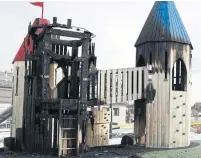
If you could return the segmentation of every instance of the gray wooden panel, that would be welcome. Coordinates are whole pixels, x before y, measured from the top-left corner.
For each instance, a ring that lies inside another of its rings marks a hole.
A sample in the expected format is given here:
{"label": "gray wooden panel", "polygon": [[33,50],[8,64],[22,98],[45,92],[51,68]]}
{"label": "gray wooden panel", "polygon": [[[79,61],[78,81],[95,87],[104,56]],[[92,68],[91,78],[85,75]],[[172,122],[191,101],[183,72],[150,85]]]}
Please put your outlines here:
{"label": "gray wooden panel", "polygon": [[101,95],[100,93],[101,97],[100,100],[101,98],[101,102],[105,102],[105,75],[106,71],[104,70],[102,70],[101,73],[101,84],[100,88],[101,90],[100,89],[101,93],[100,91]]}
{"label": "gray wooden panel", "polygon": [[133,72],[133,77],[134,75],[133,80],[133,100],[136,100],[137,98],[137,73],[138,69],[134,69]]}
{"label": "gray wooden panel", "polygon": [[116,80],[116,74],[117,70],[115,69],[113,69],[112,72],[112,103],[116,103],[116,97],[117,99],[116,95],[116,91],[117,85],[116,87],[116,82],[117,78]]}
{"label": "gray wooden panel", "polygon": [[128,84],[127,82],[128,86],[128,101],[131,101],[132,99],[132,86],[131,88],[132,84],[132,69],[128,69]]}
{"label": "gray wooden panel", "polygon": [[[97,90],[98,90],[97,95],[98,101],[100,101],[101,97],[101,71],[99,71],[98,74],[97,78],[98,82],[97,87],[98,85]],[[98,102],[98,104],[99,104],[99,103]]]}
{"label": "gray wooden panel", "polygon": [[122,69],[118,69],[117,72],[118,70],[118,76],[117,74],[118,81],[117,79],[118,85],[118,91],[117,98],[117,102],[121,102],[122,101],[121,98],[122,98],[121,91],[122,91],[121,84],[121,75]]}
{"label": "gray wooden panel", "polygon": [[138,85],[139,83],[138,88],[138,95],[137,95],[139,100],[140,99],[142,98],[142,69],[138,69]]}
{"label": "gray wooden panel", "polygon": [[148,80],[148,69],[147,68],[143,68],[144,76],[144,82],[143,80],[144,84],[144,94],[143,95],[145,99],[146,97],[146,91]]}
{"label": "gray wooden panel", "polygon": [[106,73],[107,78],[106,87],[106,92],[107,90],[106,97],[106,101],[108,104],[111,103],[111,97],[110,92],[111,88],[110,81],[111,75],[110,77],[111,71],[112,70],[107,70]]}
{"label": "gray wooden panel", "polygon": [[123,69],[123,102],[126,102],[127,100],[127,69]]}

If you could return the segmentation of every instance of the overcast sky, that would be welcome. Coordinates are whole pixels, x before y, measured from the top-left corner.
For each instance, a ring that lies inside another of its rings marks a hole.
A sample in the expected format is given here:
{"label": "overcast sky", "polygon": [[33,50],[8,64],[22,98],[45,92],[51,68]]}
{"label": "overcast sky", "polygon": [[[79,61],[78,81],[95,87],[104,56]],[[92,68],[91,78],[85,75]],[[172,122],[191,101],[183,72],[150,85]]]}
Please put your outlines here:
{"label": "overcast sky", "polygon": [[[111,68],[132,67],[135,65],[135,51],[134,44],[155,1],[130,1],[126,2],[125,0],[116,2],[113,1],[109,2],[78,1],[74,2],[71,1],[67,2],[45,2],[44,17],[52,21],[52,17],[54,16],[58,17],[58,22],[66,24],[67,18],[72,18],[72,25],[83,27],[96,34],[95,43],[96,41],[96,54],[98,58],[98,68],[103,69]],[[1,50],[0,67],[1,70],[10,70],[12,67],[12,61],[22,42],[28,30],[28,23],[36,18],[41,16],[41,8],[33,6],[28,2],[0,2],[0,18],[1,22],[0,31],[1,36],[0,41]],[[193,53],[193,101],[201,101],[201,85],[199,86],[201,79],[201,31],[199,31],[201,27],[201,2],[186,1],[182,2],[180,1],[175,3],[189,35],[194,48]]]}

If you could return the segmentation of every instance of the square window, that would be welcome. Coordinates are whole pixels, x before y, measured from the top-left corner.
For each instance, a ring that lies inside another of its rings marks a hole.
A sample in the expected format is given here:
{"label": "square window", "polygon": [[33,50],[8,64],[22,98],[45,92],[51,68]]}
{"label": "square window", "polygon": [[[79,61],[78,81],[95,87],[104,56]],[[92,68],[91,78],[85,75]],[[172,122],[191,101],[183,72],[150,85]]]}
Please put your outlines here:
{"label": "square window", "polygon": [[119,116],[119,108],[113,108],[113,110],[114,116]]}

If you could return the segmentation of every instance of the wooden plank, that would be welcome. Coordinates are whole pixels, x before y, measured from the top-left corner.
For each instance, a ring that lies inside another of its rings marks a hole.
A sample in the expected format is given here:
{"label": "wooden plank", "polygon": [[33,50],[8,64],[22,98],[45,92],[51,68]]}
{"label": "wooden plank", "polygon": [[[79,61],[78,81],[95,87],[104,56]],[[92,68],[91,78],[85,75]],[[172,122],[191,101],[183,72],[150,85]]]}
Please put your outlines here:
{"label": "wooden plank", "polygon": [[153,85],[156,90],[156,96],[154,100],[153,109],[153,117],[154,123],[153,121],[154,126],[152,127],[153,143],[153,147],[155,147],[160,146],[161,142],[161,128],[160,121],[162,121],[157,119],[160,119],[160,116],[157,114],[161,112],[160,109],[161,105],[160,104],[159,96],[160,94],[159,90],[160,90],[159,88],[160,84],[158,80],[159,80],[159,65],[157,61],[160,60],[159,53],[159,48],[157,43],[153,46],[155,46],[155,52],[154,50],[153,55],[155,58],[154,67],[157,71],[154,73],[153,78],[153,84],[155,85]]}
{"label": "wooden plank", "polygon": [[183,133],[186,133],[184,129],[183,131],[183,116],[182,116],[185,109],[184,108],[183,102],[184,103],[186,99],[185,96],[185,92],[182,93],[180,108],[180,114],[179,118],[180,116],[180,121],[178,122],[180,127],[179,131],[180,129],[180,137],[181,137],[180,141],[180,145],[181,147],[185,146],[185,142],[184,144],[185,138],[184,140],[185,136],[184,137]]}
{"label": "wooden plank", "polygon": [[117,72],[118,72],[117,76],[118,88],[117,101],[118,102],[120,103],[122,101],[121,97],[122,99],[122,91],[121,84],[122,86],[121,81],[121,77],[122,69],[118,69]]}
{"label": "wooden plank", "polygon": [[51,151],[52,145],[52,138],[53,140],[52,134],[53,130],[52,132],[52,117],[50,114],[48,122],[49,125],[48,130],[48,152],[51,152],[52,154],[52,149]]}
{"label": "wooden plank", "polygon": [[101,71],[98,71],[98,75],[97,73],[98,77],[97,75],[98,82],[97,87],[98,85],[97,90],[98,104],[98,107],[100,105],[101,97]]}
{"label": "wooden plank", "polygon": [[126,102],[127,100],[127,87],[128,89],[127,84],[127,69],[123,69],[123,102]]}
{"label": "wooden plank", "polygon": [[[173,93],[174,92],[170,91],[170,95],[169,98],[170,96],[169,109],[169,116],[170,114],[169,121],[170,119],[169,127],[168,132],[169,130],[169,142],[168,140],[169,147],[173,147],[173,142],[172,144],[173,140],[172,130],[174,118],[173,117]],[[170,78],[169,76],[170,81],[169,83],[172,87],[172,71],[171,73],[173,66],[173,60],[174,60],[172,55],[174,54],[173,50],[171,48],[170,53]]]}
{"label": "wooden plank", "polygon": [[64,46],[60,44],[60,55],[64,55]]}
{"label": "wooden plank", "polygon": [[50,69],[49,82],[51,90],[53,90],[55,86],[55,82],[54,84],[55,78],[55,64],[50,64]]}
{"label": "wooden plank", "polygon": [[146,142],[145,146],[148,147],[150,146],[150,134],[151,130],[150,132],[151,123],[150,125],[151,119],[151,110],[150,112],[151,108],[151,103],[147,103],[146,106]]}
{"label": "wooden plank", "polygon": [[128,84],[127,82],[128,86],[128,101],[131,101],[132,99],[132,94],[131,90],[132,86],[131,88],[132,84],[132,69],[128,69]]}
{"label": "wooden plank", "polygon": [[63,138],[62,133],[62,118],[61,120],[62,116],[62,109],[61,105],[63,104],[60,104],[59,114],[59,118],[58,122],[59,120],[58,127],[58,131],[59,129],[58,134],[58,156],[60,157],[62,154],[62,150],[63,146],[61,140],[62,136]]}
{"label": "wooden plank", "polygon": [[[188,96],[189,98],[189,92],[185,92],[184,91],[184,96],[183,100],[182,107],[183,108],[181,116],[182,118],[182,130],[183,144],[181,145],[186,146],[188,146],[190,144],[190,140],[189,136],[190,132],[190,125],[191,119],[189,111],[191,111],[190,106],[186,106],[189,104]],[[184,114],[186,114],[188,111],[188,117],[185,117]],[[188,89],[186,90],[188,91]]]}
{"label": "wooden plank", "polygon": [[[168,144],[169,140],[168,142],[169,137],[168,136],[169,132],[168,127],[169,129],[169,120],[170,116],[168,116],[169,110],[169,98],[170,88],[167,87],[171,87],[167,85],[169,85],[169,75],[167,72],[167,79],[164,80],[164,85],[163,89],[167,89],[169,91],[167,91],[163,94],[164,106],[164,114],[166,115],[164,115],[166,119],[164,120],[165,128],[164,126],[165,135],[164,133],[165,137],[164,135],[165,143],[165,147],[168,148]],[[169,51],[168,45],[169,47],[169,44],[165,44],[165,46],[164,46],[166,50],[163,51],[167,51],[167,71],[169,66],[170,65],[169,62],[169,54],[168,56],[170,49]],[[166,63],[165,61],[166,55],[164,52],[164,68]],[[165,79],[165,75],[164,73],[164,77]]]}
{"label": "wooden plank", "polygon": [[116,83],[117,80],[117,78],[116,74],[117,70],[116,69],[112,69],[112,103],[116,103],[117,99],[116,94],[117,83],[116,85],[117,81]]}
{"label": "wooden plank", "polygon": [[[157,116],[159,120],[158,119],[158,123],[157,121],[159,129],[158,132],[160,135],[158,139],[159,139],[159,143],[158,146],[165,147],[165,140],[166,142],[164,135],[165,137],[165,128],[164,130],[165,124],[165,118],[164,120],[165,114],[164,107],[165,101],[164,97],[163,97],[165,93],[164,92],[164,84],[165,74],[163,68],[164,70],[164,61],[165,53],[165,49],[163,45],[164,44],[157,44],[157,51],[158,61],[159,59],[162,63],[163,64],[158,64],[158,71],[159,69],[158,76],[158,86],[157,84],[158,92],[158,103]],[[163,53],[160,52],[162,51]],[[161,73],[162,72],[164,73]]]}
{"label": "wooden plank", "polygon": [[106,97],[106,103],[109,104],[110,104],[111,100],[111,94],[110,96],[111,91],[110,93],[111,88],[110,85],[111,87],[110,82],[111,75],[110,77],[111,71],[112,70],[107,70],[106,73],[107,78],[106,87],[106,92],[107,90]]}
{"label": "wooden plank", "polygon": [[97,89],[96,84],[96,77],[98,76],[92,76],[92,81],[91,85],[93,85],[91,87],[92,99],[95,99],[96,97],[96,87]]}
{"label": "wooden plank", "polygon": [[64,30],[54,29],[50,29],[52,30],[49,30],[45,33],[48,33],[60,36],[65,36],[70,37],[83,39],[84,38],[90,38],[91,34],[89,33],[83,33],[70,31]]}
{"label": "wooden plank", "polygon": [[[186,106],[186,117],[185,115],[186,119],[186,144],[187,146],[190,145],[190,137],[189,139],[190,130],[191,116],[191,106],[188,106],[187,102],[186,105],[183,106]],[[189,93],[191,92],[187,92],[186,95],[186,97],[189,97]]]}
{"label": "wooden plank", "polygon": [[144,84],[144,88],[143,95],[145,99],[146,97],[146,91],[148,79],[148,69],[144,67],[143,69],[144,77],[144,82],[143,80]]}
{"label": "wooden plank", "polygon": [[75,43],[76,44],[79,46],[81,45],[81,41],[79,40],[61,40],[53,39],[49,41],[51,45],[52,44],[55,45],[60,44],[58,45],[68,46],[72,47]]}
{"label": "wooden plank", "polygon": [[101,88],[100,92],[101,90],[100,94],[101,92],[101,103],[102,101],[104,105],[105,101],[105,76],[106,72],[107,71],[103,70],[101,72],[101,87],[99,88]]}
{"label": "wooden plank", "polygon": [[140,68],[138,68],[138,94],[137,95],[138,99],[141,99],[142,97],[142,69]]}
{"label": "wooden plank", "polygon": [[44,130],[43,138],[44,140],[44,145],[43,147],[44,151],[43,149],[44,153],[47,153],[48,147],[48,117],[49,116],[45,115],[45,119]]}
{"label": "wooden plank", "polygon": [[134,75],[133,80],[133,84],[134,82],[133,87],[133,100],[136,100],[137,98],[137,73],[138,69],[134,69],[133,72],[133,77]]}
{"label": "wooden plank", "polygon": [[[172,137],[172,141],[171,144],[172,144],[172,147],[175,147],[175,143],[172,142],[176,142],[176,134],[175,134],[175,131],[176,131],[176,121],[178,120],[176,119],[177,115],[176,115],[176,109],[175,108],[176,105],[175,105],[175,99],[177,99],[174,92],[174,90],[172,94],[174,94],[172,95],[173,98],[170,99],[173,99],[172,110],[174,110],[172,111],[173,118],[172,119],[171,137]],[[175,98],[174,100],[173,98]]]}

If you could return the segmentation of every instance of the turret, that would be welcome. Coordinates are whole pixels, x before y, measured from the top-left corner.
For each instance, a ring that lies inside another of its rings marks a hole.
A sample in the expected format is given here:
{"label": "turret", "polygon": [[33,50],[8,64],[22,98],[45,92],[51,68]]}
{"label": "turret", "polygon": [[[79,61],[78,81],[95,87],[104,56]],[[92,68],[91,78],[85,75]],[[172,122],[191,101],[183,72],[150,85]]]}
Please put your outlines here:
{"label": "turret", "polygon": [[189,88],[190,90],[191,55],[192,45],[186,30],[173,1],[156,1],[137,40],[135,44],[136,50],[136,66],[147,66],[150,70],[150,79],[149,83],[153,86],[155,94],[153,100],[147,100],[146,105],[146,147],[163,148],[187,147],[190,143],[189,135],[190,131],[190,107],[189,103],[190,97]]}

